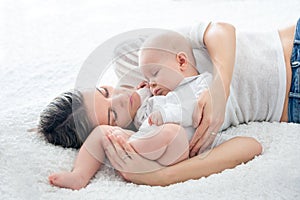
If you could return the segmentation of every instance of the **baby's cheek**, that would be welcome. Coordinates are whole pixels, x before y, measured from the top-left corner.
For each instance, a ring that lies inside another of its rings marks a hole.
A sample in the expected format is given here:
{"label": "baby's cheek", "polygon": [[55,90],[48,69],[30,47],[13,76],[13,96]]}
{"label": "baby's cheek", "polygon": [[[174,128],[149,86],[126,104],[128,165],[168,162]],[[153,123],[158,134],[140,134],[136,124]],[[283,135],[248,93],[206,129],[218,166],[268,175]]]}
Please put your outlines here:
{"label": "baby's cheek", "polygon": [[169,90],[164,90],[162,94],[164,96],[165,96],[171,91]]}
{"label": "baby's cheek", "polygon": [[[161,86],[165,87],[163,88],[167,90],[171,90],[176,87],[174,87],[174,83],[173,79],[172,81],[173,77],[169,77],[165,78],[161,83]],[[167,80],[168,79],[170,80]]]}
{"label": "baby's cheek", "polygon": [[174,81],[175,77],[174,76],[174,79],[173,80],[169,82],[166,88],[170,91],[172,91],[178,86],[177,82],[179,81],[175,80]]}

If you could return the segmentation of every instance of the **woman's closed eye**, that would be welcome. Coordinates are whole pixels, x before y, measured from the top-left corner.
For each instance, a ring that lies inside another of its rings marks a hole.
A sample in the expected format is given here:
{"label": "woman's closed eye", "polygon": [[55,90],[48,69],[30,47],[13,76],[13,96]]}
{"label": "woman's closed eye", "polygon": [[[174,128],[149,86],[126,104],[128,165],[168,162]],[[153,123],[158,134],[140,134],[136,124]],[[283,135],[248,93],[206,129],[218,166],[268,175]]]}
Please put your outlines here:
{"label": "woman's closed eye", "polygon": [[105,98],[109,98],[110,95],[108,89],[104,87],[99,87],[101,88],[96,87],[96,88]]}
{"label": "woman's closed eye", "polygon": [[117,121],[118,117],[117,113],[113,108],[109,108],[108,113],[108,125],[113,125],[113,126],[117,125]]}

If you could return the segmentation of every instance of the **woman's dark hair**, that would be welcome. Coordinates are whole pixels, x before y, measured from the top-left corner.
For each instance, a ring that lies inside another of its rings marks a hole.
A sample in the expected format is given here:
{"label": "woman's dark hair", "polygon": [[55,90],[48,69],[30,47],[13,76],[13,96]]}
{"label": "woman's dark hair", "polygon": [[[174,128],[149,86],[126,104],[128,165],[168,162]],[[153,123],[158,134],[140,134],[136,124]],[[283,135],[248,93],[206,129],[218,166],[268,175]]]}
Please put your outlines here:
{"label": "woman's dark hair", "polygon": [[92,131],[93,127],[87,115],[87,114],[83,99],[83,96],[81,92],[77,90],[72,90],[63,93],[57,97],[51,102],[47,106],[40,114],[40,119],[38,127],[38,131],[44,136],[47,141],[55,145],[61,145],[59,146],[70,148],[68,147],[79,149],[83,143],[91,131]]}

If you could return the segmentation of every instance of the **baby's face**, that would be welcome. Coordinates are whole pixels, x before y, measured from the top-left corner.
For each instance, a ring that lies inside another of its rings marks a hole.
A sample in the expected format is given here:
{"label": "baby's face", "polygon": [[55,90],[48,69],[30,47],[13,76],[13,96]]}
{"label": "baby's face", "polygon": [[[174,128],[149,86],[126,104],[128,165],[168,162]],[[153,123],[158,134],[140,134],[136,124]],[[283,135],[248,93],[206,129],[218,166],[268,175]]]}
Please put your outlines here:
{"label": "baby's face", "polygon": [[[150,52],[151,50],[144,50],[140,55],[140,64],[141,70],[144,75],[148,80],[150,85],[150,89],[153,95],[165,95],[169,92],[173,90],[177,87],[184,77],[180,68],[180,64],[176,61],[176,55],[170,55],[167,57],[161,57],[154,53]],[[157,58],[154,57],[157,56]]]}
{"label": "baby's face", "polygon": [[96,89],[95,91],[84,94],[85,105],[87,109],[88,114],[94,125],[106,125],[119,126],[125,129],[131,123],[137,111],[140,106],[140,98],[138,94],[133,90],[129,90],[124,88],[122,89],[116,89],[112,87],[108,86],[103,86]]}

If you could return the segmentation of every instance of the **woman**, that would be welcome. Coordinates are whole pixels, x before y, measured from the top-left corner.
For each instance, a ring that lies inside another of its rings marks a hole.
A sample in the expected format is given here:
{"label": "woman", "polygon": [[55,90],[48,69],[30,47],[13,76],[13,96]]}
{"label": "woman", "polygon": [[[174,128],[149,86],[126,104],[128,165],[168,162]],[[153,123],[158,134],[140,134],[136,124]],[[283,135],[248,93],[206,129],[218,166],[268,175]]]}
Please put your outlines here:
{"label": "woman", "polygon": [[[218,131],[224,119],[226,103],[229,93],[229,87],[233,69],[235,49],[235,30],[233,26],[225,23],[218,23],[214,24],[204,23],[197,30],[201,36],[206,40],[206,45],[210,52],[213,64],[215,63],[212,68],[219,73],[215,73],[214,80],[210,91],[216,91],[212,93],[205,92],[199,100],[198,104],[201,105],[201,110],[194,111],[202,116],[201,112],[203,113],[203,117],[200,121],[199,115],[195,115],[195,127],[199,126],[194,137],[191,141],[190,146],[192,150],[191,156],[196,155],[202,145],[204,150],[214,139],[210,134]],[[72,91],[64,94],[60,97],[54,99],[41,115],[40,126],[39,125],[40,132],[44,134],[49,142],[66,147],[72,147],[79,148],[88,135],[95,126],[95,124],[89,123],[89,120],[85,116],[84,107],[80,106],[83,104],[82,95],[76,91]],[[121,75],[123,79],[124,73],[134,74],[133,78],[131,75],[129,83],[133,79],[143,80],[141,73],[135,71],[135,69],[121,69],[122,73]],[[124,57],[122,61],[129,62],[128,58]],[[143,40],[139,40],[139,43],[133,45],[141,45]],[[206,140],[202,139],[208,139],[208,142],[204,146],[203,144]],[[135,59],[134,63],[136,68],[138,63]],[[210,95],[215,100],[210,102]],[[85,118],[82,120],[76,120],[77,116],[79,118]],[[77,125],[79,130],[75,132],[75,127]],[[190,37],[188,33],[182,33],[188,37]],[[222,66],[218,63],[222,61]],[[202,47],[204,45],[202,41],[201,43]],[[121,68],[123,67],[117,67],[117,70]],[[204,32],[206,33],[204,37]],[[74,97],[72,101],[72,96]]]}
{"label": "woman", "polygon": [[[219,130],[220,123],[224,118],[225,107],[229,92],[229,86],[231,81],[232,69],[235,59],[235,36],[234,28],[230,25],[222,23],[208,24],[199,29],[202,34],[200,36],[201,50],[208,52],[209,59],[216,70],[222,73],[215,73],[215,83],[212,89],[212,99],[218,99],[221,103],[215,101],[211,102],[208,94],[199,100],[200,110],[203,109],[203,116],[201,120],[202,113],[196,111],[195,121],[200,123],[191,146],[192,157],[213,131]],[[212,150],[208,157],[202,160],[197,157],[192,158],[170,167],[164,168],[155,172],[143,173],[129,173],[132,172],[137,172],[145,171],[142,166],[154,165],[154,163],[146,160],[134,153],[131,147],[124,143],[122,139],[118,139],[111,135],[109,138],[116,148],[119,145],[128,151],[131,157],[124,162],[120,158],[126,155],[124,151],[117,151],[108,143],[107,150],[109,159],[114,166],[121,165],[120,171],[125,178],[133,182],[152,185],[166,185],[194,178],[199,178],[203,176],[207,176],[213,173],[219,172],[227,168],[233,167],[246,160],[232,160],[232,156],[236,151],[227,146],[222,145]],[[297,122],[299,113],[295,114],[295,110],[291,114],[288,119],[288,106],[293,107],[288,101],[288,93],[291,83],[291,77],[290,60],[292,48],[292,40],[295,30],[295,26],[279,31],[279,38],[280,45],[283,49],[282,57],[285,63],[286,79],[285,85],[286,91],[282,98],[284,103],[282,103],[283,109],[279,108],[280,116],[280,121],[293,120]],[[99,124],[109,124],[109,121],[102,121],[98,119]],[[225,152],[228,156],[220,157],[220,151]],[[68,127],[64,130],[69,130],[70,126],[59,125],[58,129],[62,127]],[[214,118],[212,113],[215,113],[222,118],[218,117]],[[41,133],[45,130],[42,125],[40,127]],[[210,119],[217,119],[217,124]],[[299,73],[295,69],[293,75]],[[237,57],[239,57],[239,51],[237,51]],[[60,124],[64,124],[63,119]],[[263,119],[252,119],[255,120],[261,120]],[[202,52],[202,56],[206,54]],[[211,105],[219,105],[218,107]],[[268,120],[266,116],[264,120]],[[86,139],[82,136],[82,140]],[[225,89],[223,91],[223,84]]]}

